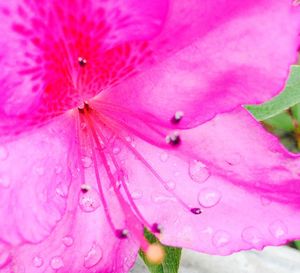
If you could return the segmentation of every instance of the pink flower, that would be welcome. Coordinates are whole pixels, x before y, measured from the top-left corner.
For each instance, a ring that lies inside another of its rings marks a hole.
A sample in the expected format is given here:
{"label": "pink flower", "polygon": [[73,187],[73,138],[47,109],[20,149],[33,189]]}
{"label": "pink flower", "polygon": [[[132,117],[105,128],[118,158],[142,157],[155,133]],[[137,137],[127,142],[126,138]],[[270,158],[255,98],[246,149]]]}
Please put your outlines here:
{"label": "pink flower", "polygon": [[190,248],[209,253],[226,254],[240,250],[280,244],[300,236],[298,212],[300,199],[299,178],[299,159],[285,151],[274,137],[265,132],[261,127],[240,105],[247,103],[258,103],[270,98],[282,89],[290,64],[296,61],[300,16],[299,11],[287,0],[185,0],[142,0],[75,0],[31,1],[13,0],[0,2],[1,93],[0,118],[0,266],[1,272],[31,273],[42,272],[127,272],[131,268],[140,246],[146,250],[148,246],[143,237],[143,226],[149,228],[167,244]]}

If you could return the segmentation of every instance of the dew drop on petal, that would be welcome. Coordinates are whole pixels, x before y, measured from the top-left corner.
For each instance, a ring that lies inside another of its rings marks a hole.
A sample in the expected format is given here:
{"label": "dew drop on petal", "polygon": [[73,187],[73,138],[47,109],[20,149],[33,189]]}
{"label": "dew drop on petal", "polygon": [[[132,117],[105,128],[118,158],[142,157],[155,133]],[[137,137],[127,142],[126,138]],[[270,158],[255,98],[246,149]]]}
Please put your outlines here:
{"label": "dew drop on petal", "polygon": [[7,159],[9,154],[7,150],[4,146],[0,146],[0,161],[3,161]]}
{"label": "dew drop on petal", "polygon": [[171,181],[169,181],[168,183],[167,181],[167,186],[169,190],[173,190],[177,187],[176,186],[175,182]]}
{"label": "dew drop on petal", "polygon": [[212,207],[218,204],[221,199],[221,194],[218,190],[210,188],[205,188],[201,190],[200,191],[198,195],[198,200],[201,206],[208,208]]}
{"label": "dew drop on petal", "polygon": [[281,239],[286,235],[288,231],[287,227],[282,221],[278,220],[270,224],[269,229],[270,233],[276,238]]}
{"label": "dew drop on petal", "polygon": [[10,258],[10,254],[8,251],[4,250],[3,252],[1,248],[0,251],[0,268],[1,268],[7,264],[9,262]]}
{"label": "dew drop on petal", "polygon": [[154,203],[164,203],[170,201],[176,201],[176,198],[172,196],[169,196],[161,194],[152,194],[151,198]]}
{"label": "dew drop on petal", "polygon": [[267,206],[271,204],[273,202],[271,200],[265,197],[261,197],[260,199],[261,203],[263,206]]}
{"label": "dew drop on petal", "polygon": [[63,267],[64,265],[64,263],[61,257],[57,256],[55,257],[53,257],[50,262],[50,266],[54,269],[59,269]]}
{"label": "dew drop on petal", "polygon": [[260,232],[254,227],[248,227],[244,229],[242,233],[242,239],[247,243],[249,243],[258,248],[262,247],[262,236]]}
{"label": "dew drop on petal", "polygon": [[85,254],[84,261],[84,265],[86,268],[90,268],[98,264],[102,258],[103,255],[102,250],[99,245],[98,246],[95,242],[93,245],[86,255]]}
{"label": "dew drop on petal", "polygon": [[74,242],[74,239],[70,236],[65,236],[62,240],[63,244],[68,247],[72,246]]}
{"label": "dew drop on petal", "polygon": [[160,158],[161,162],[166,162],[168,160],[169,156],[166,152],[164,152],[160,154]]}
{"label": "dew drop on petal", "polygon": [[79,201],[79,205],[81,209],[85,212],[92,212],[96,210],[96,209],[100,207],[101,203],[99,196],[97,192],[97,191],[92,188],[89,191],[80,193]]}
{"label": "dew drop on petal", "polygon": [[86,156],[82,158],[82,161],[83,167],[88,168],[92,166],[92,159],[90,157]]}
{"label": "dew drop on petal", "polygon": [[34,168],[34,171],[37,175],[42,176],[45,174],[45,168],[40,166],[38,166]]}
{"label": "dew drop on petal", "polygon": [[55,174],[57,174],[57,175],[61,173],[63,169],[63,167],[61,166],[56,166],[55,169]]}
{"label": "dew drop on petal", "polygon": [[34,266],[38,268],[42,266],[44,262],[42,258],[38,256],[35,256],[32,261]]}
{"label": "dew drop on petal", "polygon": [[198,183],[202,183],[206,181],[209,177],[210,175],[209,171],[205,165],[201,162],[196,160],[194,160],[190,162],[189,167],[189,174],[192,180]]}
{"label": "dew drop on petal", "polygon": [[132,199],[137,200],[142,198],[143,194],[141,191],[135,191],[131,193],[131,195]]}
{"label": "dew drop on petal", "polygon": [[68,193],[68,189],[67,185],[61,183],[61,184],[58,185],[56,189],[56,194],[64,198],[67,197]]}
{"label": "dew drop on petal", "polygon": [[231,239],[231,238],[228,232],[221,230],[217,230],[219,231],[216,231],[212,238],[212,241],[215,246],[219,248],[219,247],[223,247],[229,243]]}
{"label": "dew drop on petal", "polygon": [[85,130],[87,128],[87,124],[85,122],[81,122],[80,124],[80,128],[81,130]]}
{"label": "dew drop on petal", "polygon": [[7,188],[10,186],[11,182],[11,180],[8,176],[4,175],[0,175],[0,187]]}
{"label": "dew drop on petal", "polygon": [[116,146],[115,146],[112,151],[114,152],[112,153],[116,155],[119,154],[121,150],[120,147]]}

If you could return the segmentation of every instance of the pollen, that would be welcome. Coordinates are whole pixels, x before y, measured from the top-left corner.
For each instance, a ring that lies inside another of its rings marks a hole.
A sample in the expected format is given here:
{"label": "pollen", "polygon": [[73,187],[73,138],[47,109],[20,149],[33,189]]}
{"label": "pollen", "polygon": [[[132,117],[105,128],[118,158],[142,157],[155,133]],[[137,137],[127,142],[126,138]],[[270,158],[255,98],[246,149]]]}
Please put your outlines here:
{"label": "pollen", "polygon": [[147,259],[149,263],[157,265],[162,263],[164,259],[165,255],[165,252],[163,248],[160,244],[156,243],[149,245],[149,246],[145,254]]}
{"label": "pollen", "polygon": [[82,57],[78,57],[78,62],[81,67],[82,67],[86,66],[87,62],[87,60],[86,59]]}

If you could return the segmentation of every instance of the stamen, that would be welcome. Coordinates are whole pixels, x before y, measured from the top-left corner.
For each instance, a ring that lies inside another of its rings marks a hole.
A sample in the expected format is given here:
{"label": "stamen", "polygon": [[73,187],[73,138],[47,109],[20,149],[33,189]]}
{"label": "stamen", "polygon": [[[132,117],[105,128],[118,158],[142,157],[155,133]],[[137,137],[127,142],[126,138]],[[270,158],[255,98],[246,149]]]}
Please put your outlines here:
{"label": "stamen", "polygon": [[144,164],[144,165],[163,186],[171,195],[175,197],[178,202],[185,208],[190,211],[191,210],[189,206],[177,195],[174,191],[170,190],[168,183],[161,178],[160,176],[153,168],[145,159],[142,155],[135,150],[134,147],[133,147],[126,142],[122,137],[118,136],[118,137],[123,144],[134,154],[137,159],[139,159],[142,164]]}
{"label": "stamen", "polygon": [[171,121],[173,124],[178,124],[180,122],[184,115],[184,112],[182,111],[177,111],[172,118]]}
{"label": "stamen", "polygon": [[86,66],[87,62],[87,60],[86,59],[82,57],[78,57],[78,62],[81,67],[82,67]]}
{"label": "stamen", "polygon": [[151,231],[154,233],[160,233],[158,234],[162,233],[163,228],[162,227],[160,224],[156,223],[155,222],[152,226]]}
{"label": "stamen", "polygon": [[[125,181],[124,180],[124,176],[121,176],[120,180],[121,184],[120,186],[122,186],[124,190],[128,200],[130,204],[136,215],[139,219],[144,225],[146,227],[150,228],[151,226],[144,218],[135,204],[135,203],[133,200],[129,190]],[[101,131],[97,125],[95,125],[95,127],[99,136],[101,141],[106,145],[108,149],[107,150],[112,161],[118,173],[119,174],[123,173],[122,172],[116,159],[113,154],[113,153],[105,141],[105,138]]]}
{"label": "stamen", "polygon": [[198,215],[202,213],[201,209],[199,208],[191,208],[190,210],[193,214]]}
{"label": "stamen", "polygon": [[166,143],[170,144],[171,145],[176,146],[180,144],[181,143],[181,139],[178,132],[174,132],[173,134],[167,136],[166,139]]}
{"label": "stamen", "polygon": [[119,230],[115,230],[117,231],[115,233],[117,237],[121,239],[125,239],[128,238],[129,232],[127,229],[123,229]]}
{"label": "stamen", "polygon": [[86,184],[82,184],[81,187],[81,191],[84,193],[86,193],[91,190],[91,186]]}

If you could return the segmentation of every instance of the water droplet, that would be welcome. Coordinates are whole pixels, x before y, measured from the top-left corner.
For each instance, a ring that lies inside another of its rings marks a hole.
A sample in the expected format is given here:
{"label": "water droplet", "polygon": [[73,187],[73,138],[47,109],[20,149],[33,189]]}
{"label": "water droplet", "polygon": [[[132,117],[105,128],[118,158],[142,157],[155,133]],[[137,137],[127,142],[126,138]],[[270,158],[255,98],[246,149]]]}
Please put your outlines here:
{"label": "water droplet", "polygon": [[68,247],[72,246],[74,242],[74,239],[70,236],[65,236],[62,240],[63,244]]}
{"label": "water droplet", "polygon": [[265,197],[261,197],[261,199],[260,197],[261,203],[263,206],[267,206],[271,204],[273,202],[271,200]]}
{"label": "water droplet", "polygon": [[125,139],[128,143],[131,143],[132,141],[132,137],[130,136],[126,136]]}
{"label": "water droplet", "polygon": [[3,161],[7,159],[9,154],[7,150],[4,146],[0,146],[0,161]]}
{"label": "water droplet", "polygon": [[87,254],[84,258],[84,265],[86,268],[90,268],[98,264],[102,258],[102,250],[98,244],[94,243],[90,250],[89,250]]}
{"label": "water droplet", "polygon": [[287,234],[288,230],[287,226],[282,222],[283,221],[278,220],[270,224],[269,229],[269,230],[274,237],[280,239],[282,239]]}
{"label": "water droplet", "polygon": [[180,172],[178,171],[177,170],[174,174],[175,177],[179,177],[180,176]]}
{"label": "water droplet", "polygon": [[40,166],[37,167],[36,166],[34,170],[37,175],[42,176],[45,174],[45,168]]}
{"label": "water droplet", "polygon": [[58,256],[54,257],[53,257],[50,262],[50,266],[54,269],[59,269],[63,267],[64,265],[62,258]]}
{"label": "water droplet", "polygon": [[60,174],[62,172],[63,168],[62,166],[56,166],[55,169],[55,174]]}
{"label": "water droplet", "polygon": [[92,188],[90,190],[84,193],[82,191],[80,194],[79,205],[81,209],[85,212],[92,212],[96,210],[96,209],[100,207],[101,203],[99,196],[97,191]]}
{"label": "water droplet", "polygon": [[140,191],[134,191],[136,192],[132,192],[131,195],[132,199],[137,200],[137,199],[141,199],[143,195],[144,194]]}
{"label": "water droplet", "polygon": [[168,160],[169,156],[167,153],[164,152],[160,154],[160,159],[162,162],[166,162]]}
{"label": "water droplet", "polygon": [[202,205],[204,207],[209,208],[214,206],[218,204],[221,199],[221,193],[217,190],[210,188],[205,188],[201,190],[198,195],[198,200],[201,206]]}
{"label": "water droplet", "polygon": [[38,256],[37,256],[35,257],[34,257],[32,261],[33,261],[33,265],[36,267],[41,267],[43,264],[44,263],[42,258]]}
{"label": "water droplet", "polygon": [[121,149],[120,147],[116,146],[113,148],[113,154],[115,154],[115,155],[120,153]]}
{"label": "water droplet", "polygon": [[202,162],[195,160],[193,160],[189,165],[189,174],[192,180],[198,183],[202,183],[206,181],[209,178],[210,174],[207,168]]}
{"label": "water droplet", "polygon": [[176,198],[172,196],[168,196],[160,194],[153,194],[151,197],[152,201],[155,203],[164,203],[170,201],[176,201]]}
{"label": "water droplet", "polygon": [[167,184],[169,190],[173,190],[177,187],[176,186],[175,182],[171,181],[170,180]]}
{"label": "water droplet", "polygon": [[0,253],[0,268],[4,267],[10,260],[10,253],[4,249],[4,250],[3,252],[1,248]]}
{"label": "water droplet", "polygon": [[87,168],[91,167],[92,163],[93,162],[91,158],[87,156],[86,156],[82,158],[82,161],[83,167]]}
{"label": "water droplet", "polygon": [[241,161],[241,155],[236,153],[231,153],[227,155],[225,159],[228,164],[231,165],[238,165]]}
{"label": "water droplet", "polygon": [[10,186],[11,182],[10,178],[6,175],[0,175],[0,187],[8,188]]}
{"label": "water droplet", "polygon": [[262,238],[263,238],[260,232],[254,227],[248,227],[244,229],[242,233],[242,238],[245,242],[249,243],[258,248],[262,247]]}
{"label": "water droplet", "polygon": [[61,184],[58,185],[56,189],[56,193],[60,196],[64,198],[67,197],[68,193],[68,189],[67,185],[61,183]]}
{"label": "water droplet", "polygon": [[87,128],[87,124],[85,122],[81,122],[80,125],[81,130],[85,130]]}
{"label": "water droplet", "polygon": [[221,230],[218,231],[217,230],[213,236],[212,240],[213,244],[217,247],[223,247],[229,243],[231,238],[229,234],[225,231]]}

